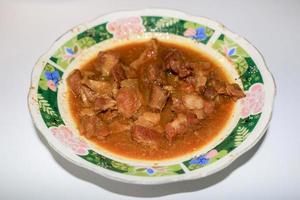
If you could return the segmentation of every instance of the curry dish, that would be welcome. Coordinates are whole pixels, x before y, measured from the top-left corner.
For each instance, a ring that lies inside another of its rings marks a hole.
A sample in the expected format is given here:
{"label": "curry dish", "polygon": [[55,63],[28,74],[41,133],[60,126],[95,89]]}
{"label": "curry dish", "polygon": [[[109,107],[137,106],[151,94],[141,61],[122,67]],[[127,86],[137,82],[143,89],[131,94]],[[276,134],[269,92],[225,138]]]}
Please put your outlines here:
{"label": "curry dish", "polygon": [[135,159],[154,160],[159,160],[172,158],[190,153],[202,147],[214,139],[226,124],[230,117],[236,100],[245,96],[243,90],[235,83],[231,83],[221,67],[209,58],[185,46],[151,39],[151,41],[128,44],[105,51],[99,52],[97,56],[79,69],[74,70],[67,79],[69,91],[69,102],[72,113],[81,134],[88,139],[93,141],[102,148],[119,155]]}

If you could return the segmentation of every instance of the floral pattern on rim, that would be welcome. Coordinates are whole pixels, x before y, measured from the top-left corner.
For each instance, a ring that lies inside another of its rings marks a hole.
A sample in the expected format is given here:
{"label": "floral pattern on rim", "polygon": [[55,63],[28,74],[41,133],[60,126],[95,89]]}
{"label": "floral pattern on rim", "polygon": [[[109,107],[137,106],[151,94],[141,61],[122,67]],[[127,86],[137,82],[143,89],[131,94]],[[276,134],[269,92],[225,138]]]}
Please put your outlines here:
{"label": "floral pattern on rim", "polygon": [[144,33],[145,32],[145,28],[142,23],[142,19],[139,17],[127,17],[129,18],[125,18],[119,19],[115,21],[109,22],[107,25],[107,30],[114,35],[114,38],[121,39],[127,39],[132,36],[135,35],[139,35]]}
{"label": "floral pattern on rim", "polygon": [[186,37],[193,38],[191,39],[197,40],[202,42],[204,41],[208,42],[207,41],[212,35],[214,31],[211,29],[207,27],[196,23],[190,22],[185,22],[184,27],[186,29],[183,34]]}
{"label": "floral pattern on rim", "polygon": [[47,70],[44,74],[47,80],[47,82],[48,88],[55,92],[57,88],[60,78],[59,72],[56,70],[52,71],[54,72],[48,71]]}
{"label": "floral pattern on rim", "polygon": [[245,57],[249,57],[249,55],[239,46],[232,40],[222,34],[215,43],[214,42],[213,48],[217,49],[222,55],[224,55],[227,60],[231,63],[235,65],[239,75],[243,75],[247,70],[248,69],[248,65],[245,59]]}
{"label": "floral pattern on rim", "polygon": [[53,135],[63,144],[67,147],[69,148],[75,153],[79,155],[85,155],[89,153],[88,150],[89,149],[88,144],[84,141],[74,136],[70,129],[63,125],[58,126],[60,127],[56,127],[50,128],[50,129]]}
{"label": "floral pattern on rim", "polygon": [[264,105],[264,99],[265,97],[263,84],[259,83],[254,83],[246,93],[246,97],[242,99],[241,100],[242,108],[241,113],[241,117],[244,118],[245,118],[251,115],[255,115],[261,112]]}
{"label": "floral pattern on rim", "polygon": [[188,168],[188,169],[193,170],[204,166],[208,164],[210,164],[220,159],[226,155],[228,154],[228,152],[227,150],[223,150],[219,151],[217,149],[213,149],[203,155],[197,156],[199,157],[194,157],[193,159],[189,160],[187,164]]}

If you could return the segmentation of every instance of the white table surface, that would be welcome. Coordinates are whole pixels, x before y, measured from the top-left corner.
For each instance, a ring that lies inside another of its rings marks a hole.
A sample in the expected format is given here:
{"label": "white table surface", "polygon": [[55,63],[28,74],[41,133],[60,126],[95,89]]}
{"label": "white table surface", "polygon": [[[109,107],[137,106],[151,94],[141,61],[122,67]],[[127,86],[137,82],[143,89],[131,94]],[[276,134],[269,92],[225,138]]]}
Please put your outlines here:
{"label": "white table surface", "polygon": [[[300,79],[300,1],[249,1],[237,1],[231,0],[210,1],[168,0],[164,1],[152,0],[130,0],[85,1],[57,0],[53,1],[39,0],[19,1],[0,1],[0,152],[0,199],[47,199],[52,200],[67,199],[78,200],[89,199],[138,199],[142,198],[165,199],[294,199],[300,199],[300,133],[299,129]],[[32,123],[27,106],[27,92],[29,87],[31,70],[38,57],[49,48],[52,42],[68,29],[80,23],[112,11],[127,9],[139,9],[149,7],[178,9],[194,15],[206,16],[221,22],[234,31],[244,36],[256,46],[262,53],[275,78],[277,85],[277,94],[273,116],[268,133],[258,145],[234,162],[231,166],[216,174],[199,180],[156,186],[142,186],[125,184],[109,180],[86,170],[73,165],[54,152],[36,130]]]}

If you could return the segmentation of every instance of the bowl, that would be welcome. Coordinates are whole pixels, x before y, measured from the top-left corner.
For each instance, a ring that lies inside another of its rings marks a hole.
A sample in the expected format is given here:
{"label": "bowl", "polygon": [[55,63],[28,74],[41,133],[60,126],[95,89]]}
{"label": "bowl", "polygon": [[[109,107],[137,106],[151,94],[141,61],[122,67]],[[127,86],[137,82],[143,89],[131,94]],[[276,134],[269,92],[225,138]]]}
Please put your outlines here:
{"label": "bowl", "polygon": [[[50,146],[62,156],[71,162],[108,178],[123,182],[139,184],[159,184],[201,178],[220,171],[252,147],[262,138],[270,122],[275,92],[275,84],[262,56],[257,49],[242,37],[232,32],[219,23],[203,17],[196,17],[177,11],[157,9],[147,9],[137,11],[115,12],[98,18],[89,22],[78,25],[67,32],[58,39],[45,54],[41,56],[35,65],[32,74],[31,86],[29,91],[28,102],[33,121],[40,132],[46,139]],[[68,99],[66,83],[66,78],[74,68],[78,68],[96,55],[99,50],[103,50],[134,41],[142,41],[154,37],[162,40],[175,42],[187,45],[208,55],[218,62],[230,76],[234,80],[244,89],[246,97],[237,102],[230,120],[214,140],[202,148],[192,153],[172,159],[159,161],[148,161],[125,158],[106,151],[94,145],[79,134],[68,108]]]}

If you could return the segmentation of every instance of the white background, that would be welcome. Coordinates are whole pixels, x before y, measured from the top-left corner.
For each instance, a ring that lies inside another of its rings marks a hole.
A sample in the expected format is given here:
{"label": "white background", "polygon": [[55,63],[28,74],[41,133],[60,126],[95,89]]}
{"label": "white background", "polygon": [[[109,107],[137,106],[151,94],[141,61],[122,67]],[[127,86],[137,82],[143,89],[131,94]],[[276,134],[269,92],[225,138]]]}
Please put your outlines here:
{"label": "white background", "polygon": [[[0,1],[0,154],[0,199],[47,199],[51,200],[68,199],[119,199],[137,199],[141,198],[176,199],[300,199],[300,133],[299,129],[300,119],[299,114],[300,94],[300,1],[235,1],[231,0],[210,1],[168,0],[164,1],[152,0],[119,1],[115,0],[97,1],[84,1],[58,0],[54,1],[36,0],[28,1]],[[272,121],[269,130],[263,140],[250,151],[234,162],[231,166],[216,174],[206,178],[198,180],[157,186],[142,186],[126,184],[115,182],[73,165],[51,150],[44,140],[33,126],[27,106],[27,94],[30,82],[31,71],[38,57],[47,50],[54,40],[71,27],[106,13],[118,10],[147,8],[148,7],[179,9],[194,15],[205,16],[221,22],[234,31],[245,37],[262,52],[270,69],[274,76],[277,84],[277,94]]]}

